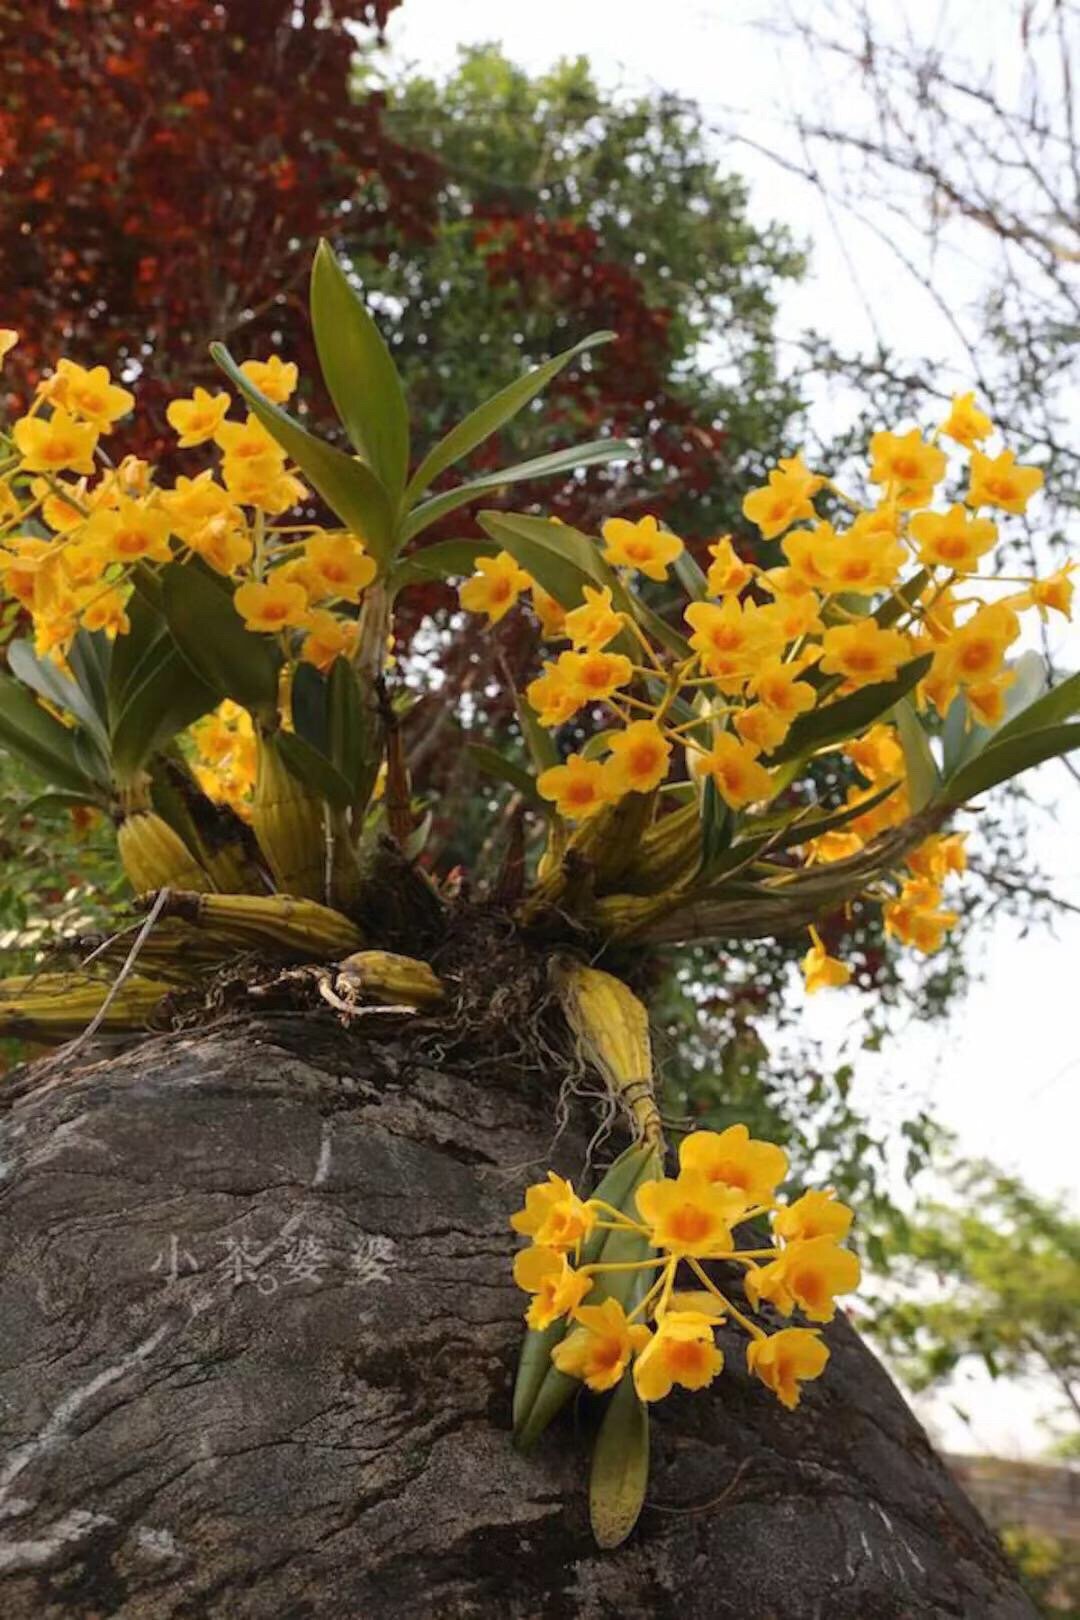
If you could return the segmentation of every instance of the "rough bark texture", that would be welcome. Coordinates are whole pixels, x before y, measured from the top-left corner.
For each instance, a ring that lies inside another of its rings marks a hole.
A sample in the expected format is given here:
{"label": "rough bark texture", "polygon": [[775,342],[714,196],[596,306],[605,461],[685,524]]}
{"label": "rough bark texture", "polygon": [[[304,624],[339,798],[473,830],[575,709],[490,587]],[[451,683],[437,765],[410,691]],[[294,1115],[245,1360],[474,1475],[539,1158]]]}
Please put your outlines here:
{"label": "rough bark texture", "polygon": [[[402,1042],[343,1034],[328,1018],[287,1016],[156,1039],[119,1058],[79,1057],[66,1073],[0,1091],[0,1613],[8,1620],[114,1616],[129,1620],[306,1620],[310,1617],[457,1616],[886,1620],[930,1616],[1026,1620],[1033,1614],[983,1523],[949,1477],[883,1371],[845,1323],[828,1330],[833,1363],[792,1415],[746,1377],[740,1339],[725,1342],[730,1368],[707,1394],[674,1396],[656,1411],[650,1499],[632,1541],[612,1555],[593,1547],[586,1518],[585,1455],[569,1412],[527,1461],[511,1449],[507,1426],[522,1301],[510,1282],[508,1220],[527,1168],[540,1170],[551,1138],[552,1099],[532,1089],[423,1065]],[[580,1169],[584,1139],[566,1136],[557,1155],[565,1168]]]}

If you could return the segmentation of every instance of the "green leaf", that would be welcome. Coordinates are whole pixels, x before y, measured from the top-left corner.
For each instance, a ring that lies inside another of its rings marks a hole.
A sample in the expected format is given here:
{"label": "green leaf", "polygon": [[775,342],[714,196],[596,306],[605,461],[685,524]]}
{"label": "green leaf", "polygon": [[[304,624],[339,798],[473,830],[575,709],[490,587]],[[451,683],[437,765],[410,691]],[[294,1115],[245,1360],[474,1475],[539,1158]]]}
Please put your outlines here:
{"label": "green leaf", "polygon": [[[1080,671],[1064,679],[1012,714],[993,735],[993,747],[1010,737],[1050,726],[1066,720],[1080,711]],[[1007,693],[1007,700],[1013,696],[1015,686]]]}
{"label": "green leaf", "polygon": [[277,717],[278,673],[283,659],[278,646],[269,637],[247,630],[234,606],[232,586],[198,563],[170,564],[163,570],[164,604],[169,628],[180,651],[197,675],[222,698],[228,697],[267,719]]}
{"label": "green leaf", "polygon": [[290,711],[294,733],[306,743],[329,759],[330,755],[327,688],[326,678],[311,664],[301,662],[296,665],[290,685]]}
{"label": "green leaf", "polygon": [[894,715],[904,755],[908,795],[911,811],[917,815],[934,797],[940,784],[941,776],[931,748],[929,739],[910,698],[905,698],[894,707]]}
{"label": "green leaf", "polygon": [[353,802],[353,787],[337,770],[328,758],[295,733],[281,731],[276,735],[280,756],[289,772],[305,786],[335,809],[344,810]]}
{"label": "green leaf", "polygon": [[117,640],[108,688],[111,730],[109,748],[114,772],[119,781],[130,781],[153,754],[196,719],[212,711],[221,699],[218,689],[201,678],[182,655],[164,619],[138,593],[133,595],[128,607],[132,631]]}
{"label": "green leaf", "polygon": [[689,597],[693,600],[704,600],[708,595],[706,575],[686,549],[676,558],[673,566],[674,572]]}
{"label": "green leaf", "polygon": [[483,476],[436,495],[414,508],[404,523],[403,542],[408,541],[447,514],[490,492],[515,483],[548,477],[586,467],[625,458],[632,454],[632,447],[626,441],[604,439],[550,453]]}
{"label": "green leaf", "polygon": [[91,632],[79,628],[68,650],[67,660],[77,684],[95,713],[102,731],[107,731],[108,711],[107,693],[109,676],[116,643],[125,640],[121,635],[111,642],[103,631]]}
{"label": "green leaf", "polygon": [[407,500],[422,492],[445,471],[497,431],[547,386],[562,369],[579,355],[589,349],[613,340],[617,334],[607,331],[598,331],[508,385],[470,413],[427,453],[405,491]]}
{"label": "green leaf", "polygon": [[79,807],[104,808],[103,795],[99,792],[50,790],[34,796],[30,799],[19,804],[17,813],[20,817],[47,814],[54,812],[63,813]]}
{"label": "green leaf", "polygon": [[82,724],[104,751],[108,742],[106,728],[93,700],[50,659],[38,657],[30,640],[18,640],[8,644],[7,661],[12,672],[23,684],[65,711]]}
{"label": "green leaf", "polygon": [[940,796],[940,803],[954,806],[967,802],[999,784],[1046,760],[1069,753],[1080,746],[1080,721],[1013,735],[1003,740],[996,740],[946,782]]}
{"label": "green leaf", "polygon": [[429,544],[396,562],[389,577],[389,589],[395,593],[406,585],[433,580],[468,576],[475,572],[477,557],[494,556],[499,548],[493,541],[478,539],[474,540],[450,540]]}
{"label": "green leaf", "polygon": [[[968,761],[976,757],[991,740],[1025,729],[1037,729],[1069,717],[1080,704],[1068,690],[1055,699],[1047,691],[1047,665],[1042,655],[1028,650],[1009,667],[1015,679],[1005,692],[1002,722],[997,727],[971,723],[968,707],[961,691],[951,703],[943,726],[943,755],[946,776],[950,776]],[[1048,698],[1044,708],[1041,700]]]}
{"label": "green leaf", "polygon": [[523,795],[533,806],[548,815],[553,808],[539,797],[534,777],[523,767],[508,759],[494,748],[481,744],[468,744],[465,749],[466,755],[481,772],[508,784]]}
{"label": "green leaf", "polygon": [[800,715],[793,724],[784,742],[769,757],[768,764],[775,765],[858,735],[896,705],[924,676],[931,665],[933,654],[925,654],[900,667],[896,680],[865,686],[844,697]]}
{"label": "green leaf", "polygon": [[0,744],[54,786],[78,793],[86,791],[91,781],[107,786],[107,775],[101,771],[92,773],[89,778],[77,745],[78,733],[64,725],[41,707],[31,692],[11,676],[0,674]]}
{"label": "green leaf", "polygon": [[308,432],[282,408],[266,399],[247,379],[224,347],[218,343],[210,345],[213,358],[245,398],[255,416],[282,447],[345,527],[363,539],[372,555],[385,570],[396,548],[395,522],[387,493],[374,473],[360,461]]}
{"label": "green leaf", "polygon": [[890,627],[910,609],[912,603],[916,602],[931,579],[930,571],[922,569],[903,583],[903,594],[896,590],[879,607],[872,616],[875,622],[882,628]]}
{"label": "green leaf", "polygon": [[335,768],[349,784],[355,799],[373,763],[369,716],[357,673],[345,657],[337,657],[327,677],[327,710],[329,757]]}
{"label": "green leaf", "polygon": [[379,479],[395,504],[403,492],[408,474],[409,448],[408,412],[400,375],[382,336],[359,295],[350,284],[329,244],[323,239],[316,252],[311,275],[311,319],[319,362],[334,405],[355,449]]}
{"label": "green leaf", "polygon": [[151,756],[195,720],[213,711],[221,698],[219,691],[200,678],[165,633],[159,638],[152,653],[139,668],[145,670],[145,677],[135,684],[118,717],[110,742],[112,765],[118,781],[128,781],[143,767]]}
{"label": "green leaf", "polygon": [[699,877],[703,883],[712,877],[718,863],[724,856],[732,842],[734,827],[734,817],[730,809],[720,795],[712,775],[706,777],[701,804],[701,846],[702,850]]}
{"label": "green leaf", "polygon": [[561,763],[559,750],[551,733],[541,725],[538,717],[525,696],[515,690],[513,694],[516,713],[529,754],[537,773]]}
{"label": "green leaf", "polygon": [[[838,830],[851,821],[869,812],[897,791],[900,784],[894,780],[857,804],[847,805],[815,817],[808,816],[794,823],[774,840],[770,839],[771,846],[778,851],[801,844],[831,831]],[[737,850],[740,846],[736,844],[732,849]]]}
{"label": "green leaf", "polygon": [[[579,1381],[559,1371],[550,1360],[550,1352],[567,1332],[567,1323],[560,1322],[541,1332],[527,1330],[519,1362],[513,1401],[514,1444],[523,1451],[529,1450],[552,1420],[582,1386]],[[660,1172],[658,1151],[652,1145],[634,1144],[614,1162],[592,1194],[617,1208],[634,1209],[632,1200],[641,1181],[656,1179]],[[615,1239],[625,1242],[625,1235],[595,1229],[582,1246],[581,1264],[632,1257],[612,1247]],[[605,1297],[615,1297],[615,1285],[621,1282],[626,1289],[636,1286],[638,1273],[615,1273],[608,1288],[595,1288],[588,1301],[599,1302]]]}
{"label": "green leaf", "polygon": [[649,1419],[647,1407],[637,1395],[631,1375],[627,1372],[619,1383],[605,1413],[594,1448],[590,1470],[589,1493],[590,1522],[597,1545],[603,1549],[612,1549],[622,1544],[635,1527],[645,1500],[649,1468]]}
{"label": "green leaf", "polygon": [[572,609],[582,602],[584,585],[611,588],[614,609],[631,614],[659,643],[684,658],[689,646],[684,638],[663,621],[625,587],[618,575],[604,560],[596,542],[577,529],[542,518],[486,511],[478,515],[478,524],[565,608]]}

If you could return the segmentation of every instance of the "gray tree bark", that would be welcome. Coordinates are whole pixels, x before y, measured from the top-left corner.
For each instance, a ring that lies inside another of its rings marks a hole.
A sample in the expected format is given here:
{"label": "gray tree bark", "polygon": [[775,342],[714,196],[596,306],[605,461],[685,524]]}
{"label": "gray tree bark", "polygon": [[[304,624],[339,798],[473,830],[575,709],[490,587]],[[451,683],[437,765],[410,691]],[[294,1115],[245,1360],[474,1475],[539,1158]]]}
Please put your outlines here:
{"label": "gray tree bark", "polygon": [[[650,1498],[632,1540],[615,1554],[597,1552],[588,1533],[584,1450],[573,1432],[590,1414],[567,1412],[529,1460],[514,1453],[507,1430],[523,1299],[511,1284],[508,1215],[548,1160],[554,1100],[540,1083],[421,1061],[405,1039],[344,1032],[327,1016],[287,1014],[153,1039],[118,1058],[88,1054],[0,1089],[0,1613],[8,1620],[111,1616],[124,1620],[381,1620],[382,1616],[667,1617],[689,1620],[898,1620],[909,1617],[1029,1620],[1033,1613],[990,1534],[944,1468],[883,1370],[842,1320],[827,1331],[834,1359],[792,1415],[746,1375],[741,1339],[725,1341],[729,1368],[706,1394],[677,1394],[656,1408]],[[585,1138],[567,1132],[555,1154],[564,1170],[580,1172]]]}

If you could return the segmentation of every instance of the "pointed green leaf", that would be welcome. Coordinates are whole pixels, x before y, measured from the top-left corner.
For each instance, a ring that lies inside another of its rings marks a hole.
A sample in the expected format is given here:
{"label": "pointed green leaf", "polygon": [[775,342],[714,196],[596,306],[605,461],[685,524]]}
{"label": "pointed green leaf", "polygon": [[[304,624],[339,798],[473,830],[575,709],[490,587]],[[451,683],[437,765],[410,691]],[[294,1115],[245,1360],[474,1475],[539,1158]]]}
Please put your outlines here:
{"label": "pointed green leaf", "polygon": [[212,344],[211,355],[248,402],[254,415],[277,441],[346,528],[363,539],[370,553],[384,569],[390,561],[396,544],[393,516],[387,493],[374,473],[362,462],[308,432],[282,408],[266,399],[247,379],[222,344]]}
{"label": "pointed green leaf", "polygon": [[693,600],[704,600],[707,596],[707,576],[686,549],[676,558],[673,566],[674,572],[689,597]]}
{"label": "pointed green leaf", "polygon": [[393,593],[407,585],[429,581],[468,576],[475,572],[477,557],[496,555],[498,548],[492,541],[480,539],[437,541],[419,549],[396,562],[389,577],[389,586]]}
{"label": "pointed green leaf", "polygon": [[720,795],[713,777],[709,774],[705,781],[701,804],[701,848],[700,881],[705,882],[713,876],[717,866],[731,846],[735,822],[733,814]]}
{"label": "pointed green leaf", "polygon": [[939,800],[946,805],[957,805],[971,800],[997,785],[1046,760],[1066,754],[1080,747],[1080,722],[1071,722],[1034,731],[1023,731],[1002,740],[995,740],[946,783]]}
{"label": "pointed green leaf", "polygon": [[894,716],[904,755],[908,796],[911,811],[917,814],[932,800],[940,784],[941,776],[931,748],[929,739],[910,698],[905,698],[894,707]]}
{"label": "pointed green leaf", "polygon": [[637,1395],[631,1374],[626,1373],[620,1382],[608,1406],[595,1443],[590,1471],[589,1492],[590,1521],[597,1545],[604,1549],[612,1549],[622,1544],[634,1529],[645,1501],[649,1468],[649,1419],[647,1407]]}
{"label": "pointed green leaf", "polygon": [[400,375],[383,338],[364,303],[347,278],[329,244],[324,239],[316,250],[311,277],[311,319],[320,366],[334,405],[355,449],[382,483],[394,504],[400,498],[408,474],[409,444],[408,412]]}
{"label": "pointed green leaf", "polygon": [[492,491],[515,483],[545,478],[593,465],[605,464],[632,454],[632,447],[624,441],[603,439],[543,455],[532,460],[490,473],[436,495],[414,508],[404,524],[403,539],[405,543],[449,513]]}
{"label": "pointed green leaf", "polygon": [[943,727],[944,774],[949,777],[981,752],[990,742],[1021,729],[1037,729],[1068,717],[1080,706],[1068,691],[1042,708],[1042,698],[1047,695],[1047,667],[1045,659],[1033,650],[1022,654],[1009,668],[1014,678],[1004,694],[1003,720],[996,727],[973,723],[962,691],[950,704]]}
{"label": "pointed green leaf", "polygon": [[120,635],[112,642],[103,631],[90,632],[81,628],[76,634],[67,652],[67,660],[77,684],[96,714],[101,728],[106,730],[108,722],[107,688],[116,644],[125,638]]}
{"label": "pointed green leaf", "polygon": [[55,662],[48,658],[38,657],[30,640],[18,640],[10,643],[7,649],[7,661],[12,672],[22,683],[76,719],[104,750],[107,746],[107,731],[93,700],[78,684],[63,673]]}
{"label": "pointed green leaf", "polygon": [[196,674],[167,633],[160,636],[140,666],[141,678],[132,683],[112,733],[110,747],[113,769],[119,781],[130,781],[155,753],[194,721],[213,711],[220,701],[220,691]]}
{"label": "pointed green leaf", "polygon": [[329,759],[329,740],[327,690],[326,678],[312,665],[302,662],[297,665],[290,683],[290,711],[294,733]]}
{"label": "pointed green leaf", "polygon": [[36,795],[18,805],[18,817],[50,814],[54,812],[61,813],[80,807],[105,808],[107,801],[102,793],[89,790],[80,792],[76,791],[50,790]]}
{"label": "pointed green leaf", "polygon": [[[529,1450],[556,1415],[581,1387],[579,1381],[561,1372],[551,1363],[550,1352],[568,1330],[563,1320],[543,1332],[527,1331],[520,1359],[514,1393],[513,1420],[515,1446],[524,1451]],[[592,1195],[618,1208],[637,1213],[633,1201],[638,1186],[645,1180],[655,1179],[661,1174],[659,1155],[654,1145],[634,1144],[613,1163]],[[625,1250],[626,1235],[595,1229],[583,1245],[581,1264],[637,1257]],[[614,1273],[606,1287],[597,1286],[589,1297],[590,1302],[601,1302],[604,1297],[617,1297],[617,1287],[622,1286],[624,1305],[641,1274]]]}
{"label": "pointed green leaf", "polygon": [[538,716],[524,695],[515,690],[513,695],[516,713],[529,754],[537,773],[559,764],[561,760],[559,750],[551,733],[540,724]]}
{"label": "pointed green leaf", "polygon": [[[993,747],[1011,737],[1050,726],[1065,721],[1080,711],[1080,671],[1062,680],[1022,707],[1017,707],[993,735]],[[1007,699],[1013,696],[1015,687],[1008,690]]]}
{"label": "pointed green leaf", "polygon": [[349,784],[355,796],[370,766],[373,742],[369,717],[356,671],[345,657],[337,657],[327,677],[327,708],[329,756],[335,768]]}
{"label": "pointed green leaf", "polygon": [[617,334],[607,331],[598,331],[511,383],[469,414],[440,441],[424,458],[410,482],[406,494],[409,500],[429,487],[441,474],[496,432],[548,385],[568,363],[587,350],[613,340]]}
{"label": "pointed green leaf", "polygon": [[235,609],[231,584],[198,563],[170,564],[163,570],[164,606],[169,629],[183,657],[199,677],[215,690],[219,698],[229,697],[255,713],[271,718],[277,714],[278,676],[283,657],[275,642],[268,636],[249,631]]}
{"label": "pointed green leaf", "polygon": [[659,643],[680,656],[686,656],[687,641],[657,616],[624,586],[616,572],[605,562],[596,542],[571,526],[520,514],[481,512],[478,517],[479,525],[566,608],[572,609],[582,602],[584,585],[610,587],[615,610],[630,613]]}
{"label": "pointed green leaf", "polygon": [[903,583],[901,590],[894,591],[879,607],[872,616],[876,623],[883,628],[892,627],[904,614],[908,613],[930,581],[931,577],[930,571],[922,569]]}
{"label": "pointed green leaf", "polygon": [[534,808],[541,810],[546,814],[551,814],[552,807],[540,798],[534,777],[523,767],[508,759],[494,748],[480,744],[467,744],[464,753],[482,773],[506,783],[522,794]]}
{"label": "pointed green leaf", "polygon": [[164,619],[137,591],[127,606],[132,628],[127,635],[117,638],[109,674],[110,755],[117,780],[130,781],[154,753],[199,717],[212,711],[220,700],[220,692],[201,678],[182,655]]}
{"label": "pointed green leaf", "polygon": [[63,724],[41,707],[29,689],[9,675],[0,674],[0,744],[54,786],[78,793],[87,791],[92,780],[104,785],[108,778],[96,771],[89,780],[77,746],[78,733]]}
{"label": "pointed green leaf", "polygon": [[776,765],[857,735],[881,718],[921,680],[931,666],[932,654],[925,654],[900,667],[896,680],[861,687],[849,695],[800,715],[793,724],[784,742],[769,756],[768,764]]}
{"label": "pointed green leaf", "polygon": [[281,731],[277,735],[280,756],[289,772],[314,794],[326,801],[332,808],[342,810],[348,808],[353,799],[353,788],[335,768],[328,758],[295,733]]}
{"label": "pointed green leaf", "polygon": [[[856,804],[846,805],[818,816],[807,816],[791,825],[789,829],[768,840],[772,848],[778,851],[804,843],[841,828],[853,820],[868,813],[898,790],[899,781],[887,782],[880,790]],[[732,849],[737,851],[740,846],[736,844]]]}

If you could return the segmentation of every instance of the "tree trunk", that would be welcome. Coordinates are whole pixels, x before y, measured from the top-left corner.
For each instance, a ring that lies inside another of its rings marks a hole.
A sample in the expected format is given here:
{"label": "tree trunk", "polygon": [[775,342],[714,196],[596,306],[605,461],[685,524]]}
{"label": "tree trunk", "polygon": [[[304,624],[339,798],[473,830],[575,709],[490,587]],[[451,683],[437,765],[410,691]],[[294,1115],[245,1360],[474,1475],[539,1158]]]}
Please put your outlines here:
{"label": "tree trunk", "polygon": [[[116,1616],[126,1620],[380,1620],[381,1616],[666,1617],[688,1620],[884,1620],[928,1616],[1021,1620],[1034,1614],[992,1538],[874,1358],[842,1320],[826,1331],[834,1359],[792,1415],[746,1375],[742,1340],[725,1334],[728,1369],[705,1394],[677,1393],[654,1409],[650,1498],[632,1540],[615,1554],[595,1549],[587,1522],[585,1450],[574,1428],[593,1422],[590,1400],[567,1412],[526,1460],[511,1448],[508,1415],[523,1300],[511,1283],[509,1213],[549,1162],[555,1099],[539,1079],[423,1056],[393,1019],[366,1019],[347,1034],[328,1015],[284,1013],[155,1038],[115,1059],[82,1053],[58,1069],[35,1069],[0,1093],[0,1611],[7,1620]],[[567,1130],[554,1155],[561,1169],[580,1175],[586,1137]]]}

